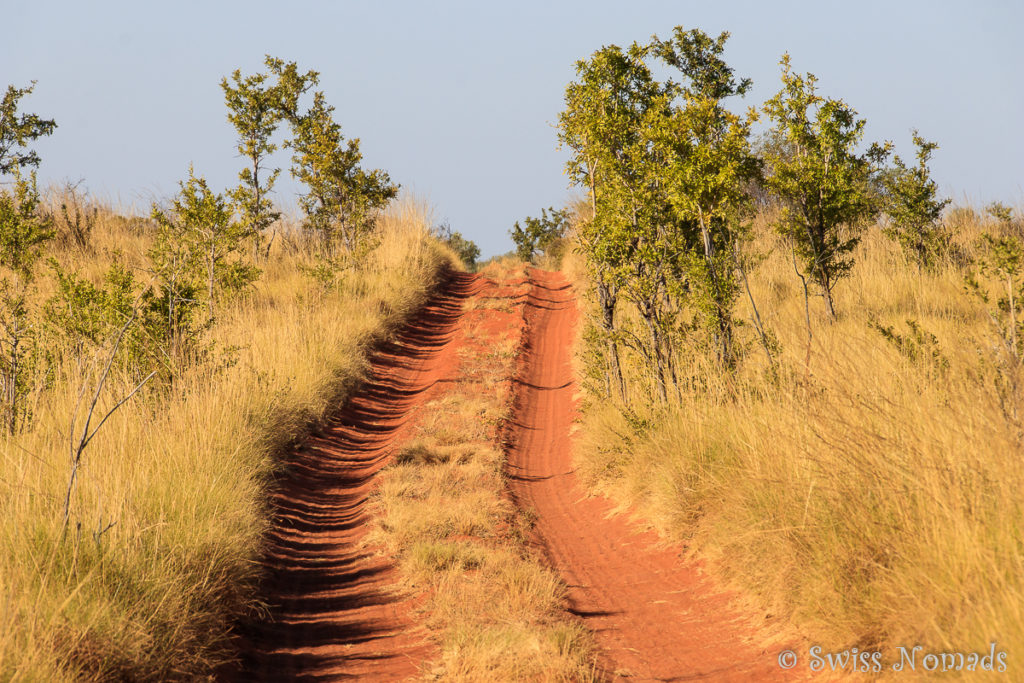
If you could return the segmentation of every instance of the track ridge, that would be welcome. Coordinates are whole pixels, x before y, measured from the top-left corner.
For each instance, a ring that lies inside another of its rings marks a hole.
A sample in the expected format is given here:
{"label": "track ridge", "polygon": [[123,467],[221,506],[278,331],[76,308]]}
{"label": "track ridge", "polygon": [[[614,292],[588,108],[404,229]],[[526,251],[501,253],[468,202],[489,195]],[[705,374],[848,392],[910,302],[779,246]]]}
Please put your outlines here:
{"label": "track ridge", "polygon": [[561,274],[531,269],[532,286],[526,304],[526,340],[519,366],[509,438],[507,472],[512,499],[536,519],[532,540],[567,584],[568,609],[593,631],[599,648],[599,664],[606,678],[627,677],[631,680],[782,680],[783,676],[772,656],[754,645],[761,635],[729,607],[729,598],[704,575],[700,563],[683,558],[679,548],[668,546],[652,532],[640,530],[622,516],[613,516],[613,504],[601,496],[588,496],[577,479],[572,462],[571,427],[578,414],[571,357],[577,314],[573,289]]}
{"label": "track ridge", "polygon": [[415,675],[434,650],[409,616],[412,599],[395,591],[396,573],[390,562],[360,546],[366,531],[366,505],[375,474],[386,465],[411,415],[432,388],[449,378],[458,364],[451,344],[460,322],[464,300],[482,286],[477,276],[449,271],[437,291],[411,320],[370,355],[371,369],[365,382],[324,426],[286,456],[284,472],[271,491],[272,525],[266,540],[261,598],[268,606],[266,617],[241,629],[241,663],[223,678],[230,681],[329,681],[368,677],[378,680],[395,680]]}

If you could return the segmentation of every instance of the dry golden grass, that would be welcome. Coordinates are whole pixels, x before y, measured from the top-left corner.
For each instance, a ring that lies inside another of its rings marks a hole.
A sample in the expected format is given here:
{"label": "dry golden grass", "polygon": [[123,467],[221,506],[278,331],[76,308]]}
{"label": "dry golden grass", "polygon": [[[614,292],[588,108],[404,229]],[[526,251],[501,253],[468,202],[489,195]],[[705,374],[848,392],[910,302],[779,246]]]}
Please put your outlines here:
{"label": "dry golden grass", "polygon": [[[31,430],[13,437],[0,437],[0,634],[0,680],[191,680],[210,676],[222,658],[231,618],[253,608],[250,590],[266,520],[264,488],[279,452],[332,410],[362,377],[370,345],[388,334],[423,301],[452,256],[427,235],[429,220],[420,208],[406,200],[384,216],[381,242],[357,271],[350,271],[336,287],[324,288],[299,270],[310,257],[279,240],[252,293],[224,308],[211,334],[221,348],[238,346],[236,362],[186,372],[170,391],[140,393],[111,419],[88,448],[71,503],[71,524],[66,537],[61,537],[62,503],[69,476],[68,429],[81,381],[89,381],[95,373],[61,368],[70,379],[41,394]],[[58,258],[97,278],[115,248],[137,267],[148,245],[145,221],[130,222],[101,211],[89,250],[68,245]],[[126,386],[116,377],[101,403],[110,406]]]}
{"label": "dry golden grass", "polygon": [[[508,499],[503,472],[504,457],[496,440],[511,407],[511,381],[522,328],[521,296],[526,287],[504,288],[501,297],[469,299],[465,308],[464,345],[459,348],[459,383],[421,409],[412,439],[378,476],[380,484],[374,500],[376,526],[369,540],[397,559],[404,588],[428,596],[422,608],[422,621],[441,652],[437,660],[424,665],[425,678],[459,681],[592,681],[591,641],[581,625],[565,616],[563,583],[524,546],[530,524]],[[482,272],[502,282],[523,274],[522,264],[490,265]],[[505,316],[506,329],[494,325],[495,311]]]}
{"label": "dry golden grass", "polygon": [[[1024,648],[1024,477],[1021,425],[1004,393],[992,359],[997,342],[985,305],[964,291],[964,268],[948,260],[934,272],[918,272],[877,229],[870,230],[858,251],[853,276],[837,289],[838,322],[828,323],[820,300],[811,300],[813,340],[808,357],[803,295],[787,251],[771,237],[762,217],[760,249],[771,253],[750,279],[762,317],[781,342],[778,376],[773,380],[751,335],[748,362],[735,376],[725,377],[694,351],[678,359],[692,387],[667,411],[639,408],[630,420],[607,402],[590,404],[582,426],[578,459],[581,473],[591,486],[635,510],[660,531],[712,559],[724,577],[745,590],[767,612],[827,649],[879,648],[890,658],[898,645],[922,645],[937,651],[988,652],[991,641],[1015,659]],[[908,357],[868,324],[872,319],[906,334],[909,319],[938,340],[917,358]],[[955,238],[967,256],[976,255],[978,234],[998,227],[964,213]],[[633,387],[649,382],[635,366],[630,367]],[[636,406],[643,405],[643,391],[636,391]]]}

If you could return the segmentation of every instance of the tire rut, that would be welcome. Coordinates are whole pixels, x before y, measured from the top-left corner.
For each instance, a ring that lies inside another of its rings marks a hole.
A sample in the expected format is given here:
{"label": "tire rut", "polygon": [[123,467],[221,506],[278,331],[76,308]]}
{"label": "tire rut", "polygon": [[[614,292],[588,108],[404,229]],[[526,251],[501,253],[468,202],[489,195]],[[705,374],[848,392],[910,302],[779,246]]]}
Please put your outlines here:
{"label": "tire rut", "polygon": [[621,516],[612,516],[612,504],[605,498],[587,496],[573,470],[570,430],[577,413],[571,354],[577,317],[574,293],[562,275],[534,270],[526,314],[528,340],[520,368],[507,468],[513,498],[519,506],[535,513],[534,540],[568,586],[569,609],[595,633],[603,675],[609,678],[627,677],[631,680],[784,680],[773,656],[753,644],[762,636],[729,607],[729,596],[714,587],[698,563],[682,558],[679,548],[667,547],[653,532],[642,532]]}
{"label": "tire rut", "polygon": [[452,342],[461,318],[463,301],[473,293],[477,278],[463,273],[450,273],[438,292],[390,342],[381,345],[371,356],[371,370],[364,384],[326,425],[287,456],[284,471],[271,492],[272,526],[267,537],[261,598],[269,607],[265,618],[242,628],[240,665],[222,678],[235,681],[333,681],[353,679],[398,680],[418,674],[421,663],[433,654],[433,648],[410,617],[413,600],[396,592],[397,573],[389,560],[361,547],[366,531],[366,506],[376,472],[386,465],[413,412],[458,367]]}

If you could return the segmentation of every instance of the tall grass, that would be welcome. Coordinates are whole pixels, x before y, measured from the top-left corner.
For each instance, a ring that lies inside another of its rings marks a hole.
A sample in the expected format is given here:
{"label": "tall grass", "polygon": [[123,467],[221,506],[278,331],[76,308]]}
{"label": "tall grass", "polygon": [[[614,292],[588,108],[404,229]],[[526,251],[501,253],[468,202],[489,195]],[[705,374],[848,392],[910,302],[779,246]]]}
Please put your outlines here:
{"label": "tall grass", "polygon": [[777,370],[771,372],[750,335],[747,361],[739,372],[724,375],[695,347],[677,359],[689,386],[669,409],[651,409],[644,388],[651,382],[637,365],[630,366],[634,404],[632,412],[594,400],[586,411],[577,458],[581,473],[592,487],[631,507],[664,534],[713,559],[723,576],[746,591],[764,610],[826,648],[879,648],[890,658],[898,645],[922,645],[937,651],[986,652],[993,641],[1013,659],[1024,650],[1024,437],[1016,411],[1022,394],[1012,392],[997,360],[998,341],[987,306],[963,286],[982,231],[1017,230],[1015,225],[995,226],[972,211],[954,212],[956,250],[934,271],[917,269],[875,227],[857,250],[853,276],[837,288],[839,319],[830,324],[820,301],[811,300],[810,346],[802,290],[787,249],[773,238],[763,215],[759,222],[760,250],[769,256],[751,275],[751,287],[766,325],[778,337]]}
{"label": "tall grass", "polygon": [[[179,376],[171,389],[143,391],[113,416],[88,447],[71,500],[70,527],[62,533],[62,509],[69,476],[69,426],[82,386],[93,386],[95,366],[70,360],[54,376],[64,379],[40,394],[29,431],[0,439],[0,678],[4,680],[194,679],[211,676],[226,655],[230,621],[253,608],[251,589],[267,519],[264,491],[278,454],[334,409],[364,374],[369,346],[389,333],[425,299],[452,257],[428,236],[429,216],[408,200],[393,207],[382,220],[380,243],[361,265],[327,286],[305,274],[313,260],[296,235],[278,241],[253,291],[221,309],[209,336],[216,342],[214,359]],[[146,222],[101,209],[87,248],[67,240],[55,256],[88,276],[98,277],[115,248],[137,267],[151,239]],[[109,407],[127,388],[127,379],[113,378],[99,408]]]}

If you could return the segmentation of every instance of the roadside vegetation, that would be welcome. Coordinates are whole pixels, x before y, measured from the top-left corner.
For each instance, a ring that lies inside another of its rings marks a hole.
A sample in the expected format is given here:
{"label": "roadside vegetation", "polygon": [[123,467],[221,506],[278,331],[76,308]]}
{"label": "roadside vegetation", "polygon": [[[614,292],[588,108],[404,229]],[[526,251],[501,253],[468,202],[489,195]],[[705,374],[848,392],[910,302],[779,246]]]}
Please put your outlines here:
{"label": "roadside vegetation", "polygon": [[509,233],[515,245],[515,254],[521,261],[549,269],[558,269],[567,247],[566,235],[571,226],[572,214],[572,207],[560,210],[551,207],[541,210],[541,216],[536,218],[527,216],[522,225],[517,221]]}
{"label": "roadside vegetation", "polygon": [[527,516],[511,503],[505,486],[503,436],[512,407],[512,383],[524,330],[523,307],[528,286],[520,261],[507,260],[487,266],[480,275],[496,281],[467,302],[462,325],[462,338],[457,340],[459,381],[419,409],[413,431],[391,465],[381,471],[375,501],[374,530],[369,539],[397,559],[405,588],[427,596],[421,608],[423,625],[440,650],[438,660],[424,664],[425,678],[461,681],[569,681],[592,680],[591,641],[584,628],[564,612],[564,585],[553,571],[545,567],[526,543],[531,524]]}
{"label": "roadside vegetation", "polygon": [[892,158],[892,144],[863,142],[864,120],[849,104],[819,95],[814,75],[798,73],[783,56],[780,92],[761,106],[736,114],[751,82],[735,75],[724,60],[726,39],[676,27],[670,39],[602,48],[578,64],[560,121],[561,141],[570,153],[569,174],[586,193],[589,206],[576,208],[567,267],[583,297],[588,320],[580,332],[578,360],[587,393],[577,463],[587,484],[638,513],[664,535],[713,560],[720,573],[755,599],[772,622],[799,632],[831,651],[922,645],[935,651],[988,653],[991,642],[1010,653],[1024,646],[1024,521],[1021,407],[1024,403],[1024,219],[1001,203],[979,210],[948,205],[930,176],[929,161],[939,146],[914,132],[915,159]]}
{"label": "roadside vegetation", "polygon": [[[7,90],[0,124],[0,417],[0,680],[193,680],[209,677],[231,652],[228,643],[232,621],[256,609],[253,590],[267,517],[265,491],[280,454],[334,410],[364,375],[369,350],[421,305],[455,257],[430,233],[431,218],[423,207],[401,198],[385,171],[362,169],[358,140],[344,140],[322,93],[308,93],[317,81],[316,72],[299,73],[295,65],[268,58],[266,73],[225,79],[224,92],[243,165],[237,188],[215,190],[196,169],[188,169],[179,192],[144,215],[103,204],[72,184],[38,192],[33,171],[41,161],[30,144],[57,129],[55,123],[20,111],[32,88]],[[292,173],[307,186],[297,218],[285,217],[272,201],[277,146],[292,150]]]}

